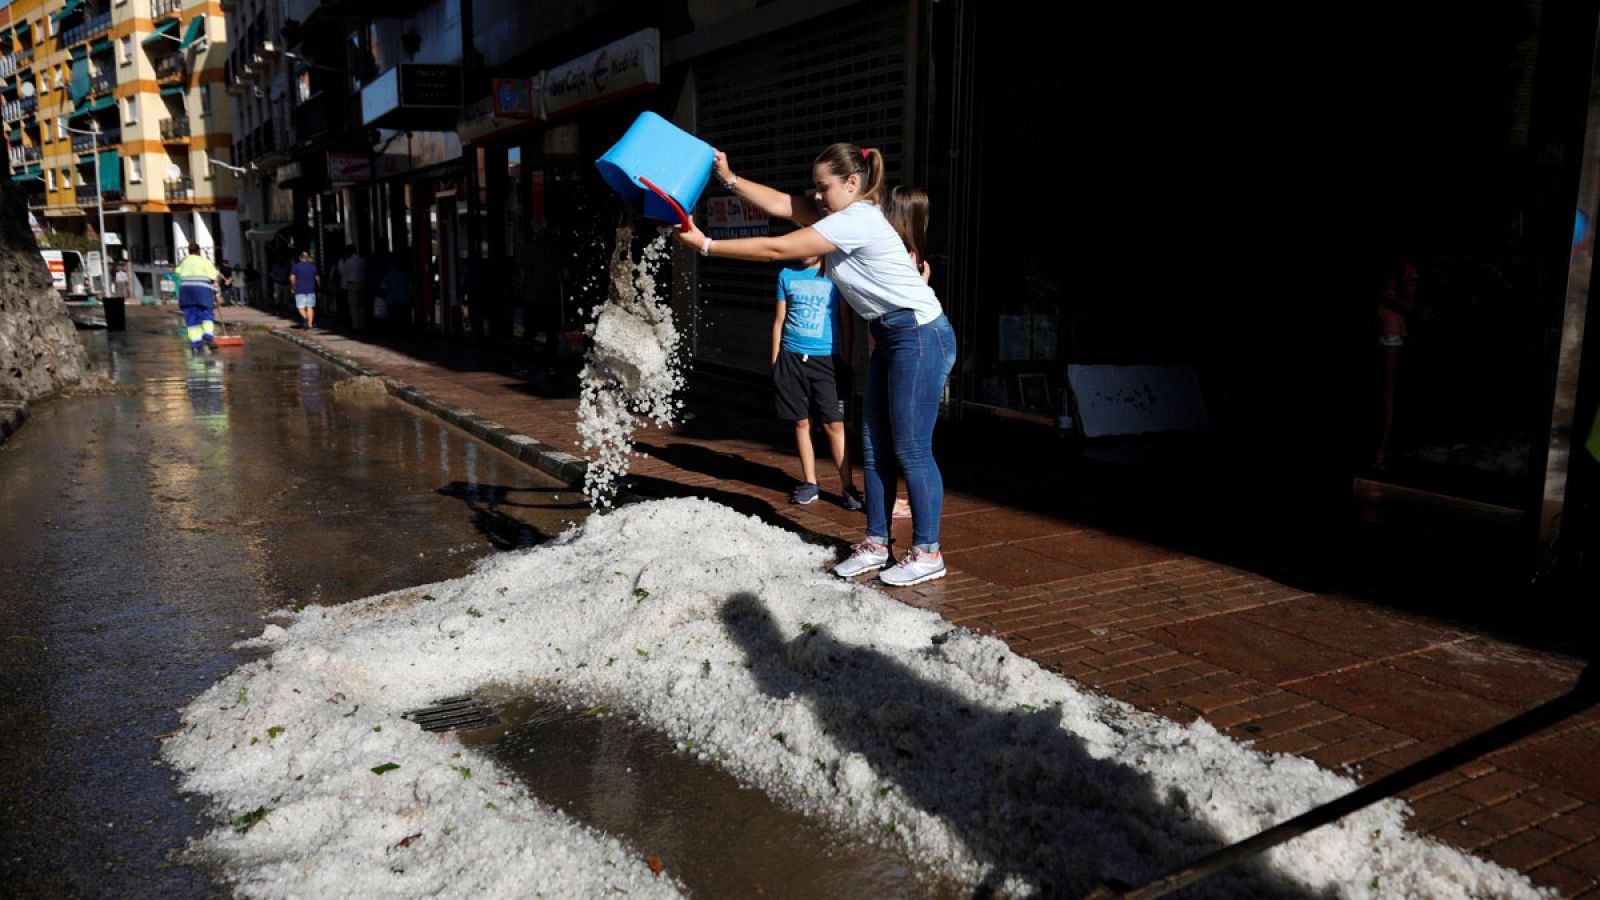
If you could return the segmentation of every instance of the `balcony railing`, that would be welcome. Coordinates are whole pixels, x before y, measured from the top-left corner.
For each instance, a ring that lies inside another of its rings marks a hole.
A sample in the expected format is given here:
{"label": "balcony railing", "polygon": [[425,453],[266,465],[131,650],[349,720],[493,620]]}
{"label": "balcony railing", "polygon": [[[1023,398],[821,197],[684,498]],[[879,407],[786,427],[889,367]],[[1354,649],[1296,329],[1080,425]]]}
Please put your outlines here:
{"label": "balcony railing", "polygon": [[10,54],[0,55],[0,78],[8,78],[15,75],[17,68],[17,62],[15,56]]}
{"label": "balcony railing", "polygon": [[17,51],[14,55],[16,65],[19,69],[31,66],[34,56],[34,49],[30,47]]}
{"label": "balcony railing", "polygon": [[164,181],[164,192],[167,199],[172,200],[193,200],[195,195],[194,180],[192,176],[186,176],[181,178]]}
{"label": "balcony railing", "polygon": [[116,80],[114,74],[108,71],[97,75],[92,76],[89,80],[89,95],[95,95],[104,93],[109,91],[116,86]]}
{"label": "balcony railing", "polygon": [[96,135],[90,134],[78,134],[74,133],[72,136],[72,149],[74,153],[81,153],[93,150],[97,146]]}
{"label": "balcony railing", "polygon": [[173,117],[161,121],[160,130],[162,139],[168,141],[185,139],[191,136],[191,125],[188,117]]}
{"label": "balcony railing", "polygon": [[183,0],[151,0],[150,6],[152,19],[158,19],[169,16],[176,16],[181,8]]}
{"label": "balcony railing", "polygon": [[14,147],[9,150],[8,155],[12,166],[22,166],[41,161],[42,153],[38,147]]}
{"label": "balcony railing", "polygon": [[182,57],[173,55],[160,58],[154,63],[155,72],[158,82],[174,79],[181,79],[185,72],[185,65]]}
{"label": "balcony railing", "polygon": [[0,118],[7,122],[14,121],[25,117],[36,110],[38,97],[30,97],[0,105]]}
{"label": "balcony railing", "polygon": [[111,26],[111,15],[108,11],[97,15],[87,20],[83,23],[69,28],[62,32],[61,41],[64,45],[71,45],[83,42],[109,30]]}

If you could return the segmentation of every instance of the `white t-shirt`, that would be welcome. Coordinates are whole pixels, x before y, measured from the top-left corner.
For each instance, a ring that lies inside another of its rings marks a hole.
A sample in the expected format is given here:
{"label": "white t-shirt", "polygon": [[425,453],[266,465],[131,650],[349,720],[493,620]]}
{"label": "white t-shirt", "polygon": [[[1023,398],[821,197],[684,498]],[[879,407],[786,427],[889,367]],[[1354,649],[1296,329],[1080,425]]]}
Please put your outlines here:
{"label": "white t-shirt", "polygon": [[865,201],[859,201],[818,221],[813,227],[839,250],[828,254],[826,273],[857,312],[869,321],[900,309],[913,309],[919,325],[935,321],[943,312],[934,290],[925,284],[898,234],[877,206]]}

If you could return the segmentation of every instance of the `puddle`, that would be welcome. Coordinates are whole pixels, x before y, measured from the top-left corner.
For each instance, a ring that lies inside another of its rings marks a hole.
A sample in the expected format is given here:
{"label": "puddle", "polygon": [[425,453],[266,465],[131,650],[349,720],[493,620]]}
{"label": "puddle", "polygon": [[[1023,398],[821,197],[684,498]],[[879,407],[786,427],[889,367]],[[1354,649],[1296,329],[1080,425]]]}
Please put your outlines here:
{"label": "puddle", "polygon": [[906,859],[888,850],[836,837],[808,818],[784,808],[759,791],[741,786],[732,776],[677,749],[669,738],[618,715],[591,717],[557,704],[527,699],[496,705],[503,725],[460,734],[464,742],[509,768],[539,799],[600,830],[621,837],[646,857],[654,856],[697,897],[902,897],[959,898],[969,893],[945,881],[919,879]]}

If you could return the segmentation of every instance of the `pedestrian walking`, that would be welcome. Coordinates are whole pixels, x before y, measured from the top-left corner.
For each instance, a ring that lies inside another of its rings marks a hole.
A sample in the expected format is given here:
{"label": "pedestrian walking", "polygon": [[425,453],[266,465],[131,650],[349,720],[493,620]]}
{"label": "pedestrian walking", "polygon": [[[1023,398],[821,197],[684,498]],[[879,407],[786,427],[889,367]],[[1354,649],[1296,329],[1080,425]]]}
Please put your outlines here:
{"label": "pedestrian walking", "polygon": [[305,329],[314,328],[317,297],[321,289],[321,280],[316,264],[312,262],[308,251],[303,250],[299,253],[298,260],[290,269],[289,283],[294,296],[295,308],[303,320],[301,327]]}
{"label": "pedestrian walking", "polygon": [[[883,215],[884,163],[880,151],[837,142],[823,151],[812,166],[813,192],[792,196],[734,175],[725,153],[715,153],[715,172],[726,188],[774,217],[789,219],[801,227],[783,236],[712,240],[689,221],[677,238],[703,255],[757,261],[776,261],[825,256],[827,273],[851,307],[866,320],[876,343],[870,355],[864,411],[863,450],[867,516],[866,536],[833,571],[846,578],[884,568],[879,577],[889,585],[904,586],[942,577],[946,572],[939,541],[943,480],[930,448],[944,387],[956,357],[954,332],[933,291],[913,265],[898,234]],[[903,473],[912,507],[913,547],[890,567],[890,504]]]}
{"label": "pedestrian walking", "polygon": [[352,326],[356,331],[364,331],[368,326],[367,273],[367,261],[360,253],[358,248],[354,244],[346,246],[346,255],[340,266],[341,280],[344,286],[350,311]]}
{"label": "pedestrian walking", "polygon": [[778,277],[776,311],[773,325],[771,359],[778,417],[793,424],[803,480],[791,491],[790,503],[809,504],[820,496],[812,437],[812,415],[821,420],[840,479],[842,506],[855,512],[864,508],[864,500],[854,484],[853,469],[846,448],[845,422],[846,399],[849,395],[849,351],[842,338],[842,311],[839,289],[820,271],[820,258],[812,257],[782,269]]}
{"label": "pedestrian walking", "polygon": [[215,352],[215,306],[216,289],[220,274],[216,267],[202,255],[198,243],[190,243],[187,256],[176,265],[173,273],[178,279],[179,306],[184,318],[191,349],[196,353]]}

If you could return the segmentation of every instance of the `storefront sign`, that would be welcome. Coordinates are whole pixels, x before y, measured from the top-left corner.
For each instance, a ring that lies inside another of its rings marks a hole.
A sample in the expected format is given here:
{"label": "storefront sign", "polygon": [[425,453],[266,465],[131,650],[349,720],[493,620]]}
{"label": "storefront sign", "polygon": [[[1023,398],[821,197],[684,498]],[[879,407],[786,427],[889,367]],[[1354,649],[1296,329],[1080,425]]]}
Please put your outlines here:
{"label": "storefront sign", "polygon": [[494,78],[491,87],[491,96],[493,103],[493,116],[514,119],[534,119],[534,86],[530,79]]}
{"label": "storefront sign", "polygon": [[768,236],[770,219],[766,213],[743,199],[735,197],[719,197],[708,200],[704,232],[711,238],[718,239]]}
{"label": "storefront sign", "polygon": [[458,121],[457,132],[463,143],[470,144],[499,133],[523,126],[536,119],[535,88],[532,81],[524,79],[496,79],[490,94],[464,107]]}
{"label": "storefront sign", "polygon": [[369,153],[337,152],[331,151],[326,155],[330,182],[334,188],[348,187],[360,183],[375,181],[399,174],[407,170],[408,162],[405,156],[397,154],[374,155]]}
{"label": "storefront sign", "polygon": [[52,282],[53,288],[57,290],[65,290],[68,286],[67,282],[65,264],[62,252],[57,250],[41,250],[41,255],[46,262]]}
{"label": "storefront sign", "polygon": [[459,108],[463,102],[461,67],[457,65],[403,63],[398,66],[400,83],[400,105],[410,108]]}
{"label": "storefront sign", "polygon": [[594,103],[614,99],[660,82],[660,39],[658,30],[650,27],[546,72],[543,78],[543,117],[549,118],[559,113],[567,113]]}

